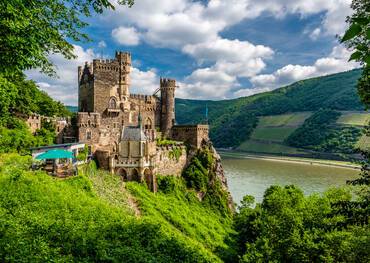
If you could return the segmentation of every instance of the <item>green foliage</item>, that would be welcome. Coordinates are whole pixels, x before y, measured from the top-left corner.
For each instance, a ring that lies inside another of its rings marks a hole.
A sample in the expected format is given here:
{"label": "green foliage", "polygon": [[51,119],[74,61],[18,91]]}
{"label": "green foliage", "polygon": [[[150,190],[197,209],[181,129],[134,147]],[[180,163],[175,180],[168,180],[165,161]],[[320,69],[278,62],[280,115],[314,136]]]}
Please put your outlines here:
{"label": "green foliage", "polygon": [[367,109],[369,108],[370,104],[370,67],[368,66],[363,69],[363,73],[361,77],[358,82],[358,93],[360,97],[366,108]]}
{"label": "green foliage", "polygon": [[193,189],[200,194],[199,195],[203,197],[203,202],[206,206],[211,207],[215,210],[226,216],[230,216],[230,209],[228,205],[228,194],[226,190],[222,188],[221,184],[220,179],[215,176],[214,167],[215,161],[211,152],[203,149],[204,150],[198,150],[197,154],[192,158],[187,168],[183,171],[182,176],[185,180],[187,188]]}
{"label": "green foliage", "polygon": [[89,146],[85,145],[84,150],[78,153],[77,157],[75,158],[79,161],[86,161],[88,154],[89,150],[88,152],[88,147]]}
{"label": "green foliage", "polygon": [[330,110],[319,110],[304,122],[302,126],[295,130],[286,140],[287,144],[294,147],[304,148],[320,152],[325,152],[351,154],[354,153],[356,144],[362,133],[359,127],[340,127],[334,126],[341,113]]}
{"label": "green foliage", "polygon": [[354,153],[356,144],[361,136],[362,132],[360,128],[352,127],[344,127],[339,129],[333,129],[328,135],[323,142],[313,148],[315,150],[321,152],[345,153],[348,154]]}
{"label": "green foliage", "polygon": [[0,74],[0,117],[2,124],[8,118],[15,114],[22,116],[34,113],[46,116],[70,116],[71,113],[66,109],[62,103],[55,101],[44,92],[40,90],[33,81],[27,80],[25,79],[24,75],[13,76],[11,77]]}
{"label": "green foliage", "polygon": [[332,110],[327,110],[323,109],[316,112],[307,119],[305,121],[302,126],[295,130],[286,140],[289,146],[308,148],[312,148],[313,146],[321,144],[329,135],[331,130],[330,129],[331,125],[336,122],[340,115],[340,113]]}
{"label": "green foliage", "polygon": [[182,148],[178,147],[174,146],[176,147],[171,148],[173,149],[169,152],[169,158],[174,159],[177,161],[179,161],[180,156],[181,158],[182,152]]}
{"label": "green foliage", "polygon": [[177,141],[171,140],[164,138],[157,138],[156,140],[156,144],[159,146],[170,146],[177,145],[178,143]]}
{"label": "green foliage", "polygon": [[[144,214],[138,219],[114,201],[115,197],[122,196],[122,184],[109,174],[103,174],[93,169],[88,177],[84,175],[62,180],[57,180],[40,171],[32,172],[27,170],[30,158],[13,155],[1,155],[0,163],[0,260],[7,262],[21,261],[26,262],[220,262],[220,258],[211,252],[221,247],[228,249],[222,240],[231,232],[230,219],[224,219],[210,210],[206,212],[204,207],[194,198],[189,201],[185,196],[181,199],[173,195],[153,194],[142,185],[129,183],[130,192],[134,192]],[[117,191],[106,191],[109,188]]]}
{"label": "green foliage", "polygon": [[347,202],[353,198],[348,190],[342,189],[332,189],[323,196],[313,195],[305,198],[300,189],[293,186],[272,186],[266,190],[262,204],[257,204],[254,209],[251,206],[253,199],[246,197],[239,211],[234,220],[235,228],[238,232],[237,239],[239,251],[242,255],[242,262],[368,262],[370,258],[369,248],[370,242],[368,225],[349,224],[343,225],[350,216],[342,210],[338,209],[336,203]]}
{"label": "green foliage", "polygon": [[28,127],[25,122],[20,119],[12,117],[8,117],[10,118],[3,119],[3,126],[0,125],[0,153],[17,152],[22,154],[29,153],[31,147],[43,146],[53,144],[55,141],[55,132],[47,128],[42,127],[36,131],[35,135],[33,135]]}
{"label": "green foliage", "polygon": [[[231,227],[231,218],[222,216],[213,209],[205,205],[196,197],[196,193],[190,190],[186,190],[186,186],[181,178],[169,176],[159,176],[160,186],[160,191],[156,193],[150,192],[144,185],[133,182],[128,183],[127,187],[130,192],[136,199],[144,218],[150,218],[159,224],[170,233],[178,233],[184,236],[193,246],[198,248],[200,253],[206,251],[211,262],[220,262],[220,256],[223,260],[227,260],[234,255],[233,247],[225,243],[225,239],[229,238],[230,235],[234,233]],[[214,253],[211,257],[210,251]]]}
{"label": "green foliage", "polygon": [[173,176],[165,176],[157,175],[157,181],[158,191],[159,191],[166,194],[170,194],[176,193],[176,194],[180,193],[182,196],[185,191],[186,193],[186,186],[184,181],[183,178],[177,178]]}
{"label": "green foliage", "polygon": [[353,0],[351,6],[354,11],[351,16],[347,18],[347,22],[349,25],[349,27],[342,38],[341,37],[341,42],[345,43],[349,50],[354,50],[349,60],[354,60],[360,62],[363,66],[363,72],[361,77],[358,82],[358,92],[361,100],[368,109],[370,105],[370,48],[369,50],[370,42],[370,5],[368,0]]}
{"label": "green foliage", "polygon": [[210,168],[212,164],[212,155],[208,152],[198,152],[198,154],[192,158],[187,168],[183,172],[182,176],[186,181],[188,187],[193,189],[197,191],[206,192],[208,187],[208,183],[210,180],[211,173]]}
{"label": "green foliage", "polygon": [[[258,122],[258,117],[296,112],[309,111],[317,111],[322,108],[342,111],[364,110],[356,90],[356,84],[361,74],[361,70],[353,70],[351,71],[300,81],[279,89],[273,91],[232,100],[214,101],[204,101],[176,99],[176,113],[177,121],[181,124],[199,123],[204,120],[204,110],[207,104],[209,111],[210,135],[213,142],[217,147],[234,147],[239,145],[250,137]],[[370,91],[369,85],[365,90]]]}
{"label": "green foliage", "polygon": [[[73,45],[68,42],[68,40],[79,41],[88,39],[87,35],[80,30],[88,24],[80,19],[84,16],[87,17],[91,16],[93,12],[102,13],[104,9],[114,9],[113,3],[108,0],[82,0],[78,1],[70,0],[62,0],[58,1],[50,0],[11,0],[0,2],[0,35],[2,36],[0,40],[0,74],[5,72],[9,74],[20,73],[25,70],[35,68],[39,68],[44,72],[50,74],[54,73],[52,64],[48,59],[48,55],[52,53],[59,53],[68,59],[74,58]],[[117,3],[133,5],[133,0],[119,0]]]}
{"label": "green foliage", "polygon": [[0,126],[0,153],[13,152],[17,152],[22,154],[28,152],[30,147],[35,146],[35,138],[30,131],[24,122],[22,122],[19,120],[15,119],[17,123],[17,127],[10,129]]}
{"label": "green foliage", "polygon": [[355,60],[364,64],[370,65],[370,52],[369,48],[370,44],[370,6],[368,0],[353,0],[351,6],[354,11],[350,18],[349,16],[346,22],[350,25],[341,39],[341,42],[344,42],[349,48],[354,50],[351,56],[350,60]]}

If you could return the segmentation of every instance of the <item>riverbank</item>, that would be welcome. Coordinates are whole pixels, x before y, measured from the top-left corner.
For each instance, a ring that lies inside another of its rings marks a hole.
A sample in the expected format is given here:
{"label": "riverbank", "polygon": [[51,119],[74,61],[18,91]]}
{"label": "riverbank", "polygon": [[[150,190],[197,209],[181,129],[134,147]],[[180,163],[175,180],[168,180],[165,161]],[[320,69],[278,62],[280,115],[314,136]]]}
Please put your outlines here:
{"label": "riverbank", "polygon": [[232,150],[222,150],[218,149],[217,151],[221,156],[237,158],[260,159],[270,161],[282,162],[291,163],[297,163],[310,165],[327,166],[337,167],[349,169],[354,169],[359,170],[361,169],[361,165],[354,163],[343,161],[332,160],[318,159],[298,157],[279,156],[259,154],[255,154],[243,152],[240,152]]}

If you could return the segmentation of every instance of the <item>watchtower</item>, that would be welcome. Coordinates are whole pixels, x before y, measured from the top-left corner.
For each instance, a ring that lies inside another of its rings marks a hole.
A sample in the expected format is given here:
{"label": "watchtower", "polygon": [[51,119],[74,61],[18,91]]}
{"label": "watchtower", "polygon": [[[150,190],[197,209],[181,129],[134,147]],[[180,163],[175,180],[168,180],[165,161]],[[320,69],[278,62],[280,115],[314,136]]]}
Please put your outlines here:
{"label": "watchtower", "polygon": [[113,104],[111,101],[114,100],[114,104],[118,106],[121,102],[125,106],[128,102],[130,94],[129,93],[130,80],[131,62],[131,54],[127,52],[116,52],[115,59],[94,59],[92,64],[86,63],[85,68],[79,67],[78,71],[79,83],[79,112],[95,112],[102,113]]}
{"label": "watchtower", "polygon": [[171,130],[175,123],[175,97],[176,81],[173,79],[161,78],[160,81],[161,103],[161,115],[160,126],[162,133],[165,137],[170,137],[171,135]]}

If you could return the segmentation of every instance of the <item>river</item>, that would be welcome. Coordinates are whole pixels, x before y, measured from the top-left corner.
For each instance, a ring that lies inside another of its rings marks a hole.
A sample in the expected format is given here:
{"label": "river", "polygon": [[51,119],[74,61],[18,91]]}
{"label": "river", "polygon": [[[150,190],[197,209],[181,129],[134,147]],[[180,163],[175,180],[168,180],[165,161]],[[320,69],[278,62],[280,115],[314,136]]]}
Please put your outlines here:
{"label": "river", "polygon": [[293,184],[299,186],[307,196],[312,193],[320,193],[333,186],[338,186],[345,185],[346,180],[355,178],[359,175],[359,170],[349,168],[315,165],[311,165],[308,163],[292,163],[268,160],[232,157],[226,156],[221,154],[223,165],[228,182],[229,189],[234,200],[238,204],[244,195],[248,194],[254,196],[257,202],[262,202],[264,191],[271,185],[288,185]]}

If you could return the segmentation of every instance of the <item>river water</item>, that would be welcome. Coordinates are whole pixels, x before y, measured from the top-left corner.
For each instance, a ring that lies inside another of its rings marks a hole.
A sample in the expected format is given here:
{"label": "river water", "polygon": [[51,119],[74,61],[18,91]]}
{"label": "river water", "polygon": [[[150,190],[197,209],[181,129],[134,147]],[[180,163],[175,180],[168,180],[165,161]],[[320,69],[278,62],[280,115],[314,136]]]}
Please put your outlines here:
{"label": "river water", "polygon": [[245,194],[254,196],[257,202],[262,202],[264,191],[271,185],[288,185],[293,184],[299,186],[307,195],[313,193],[320,193],[333,186],[338,186],[345,185],[346,180],[355,178],[359,175],[359,170],[348,168],[326,166],[312,165],[308,163],[292,163],[259,159],[255,159],[231,157],[221,155],[223,165],[228,182],[229,189],[234,200],[238,205]]}

